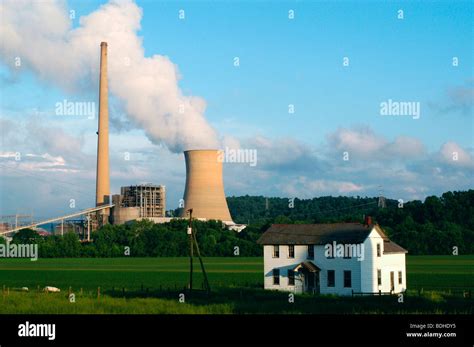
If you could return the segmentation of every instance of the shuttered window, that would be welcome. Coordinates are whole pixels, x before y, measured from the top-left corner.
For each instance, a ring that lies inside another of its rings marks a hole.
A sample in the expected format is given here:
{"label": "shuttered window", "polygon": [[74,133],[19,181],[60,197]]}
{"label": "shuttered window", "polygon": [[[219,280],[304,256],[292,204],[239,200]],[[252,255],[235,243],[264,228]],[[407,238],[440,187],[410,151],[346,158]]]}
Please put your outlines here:
{"label": "shuttered window", "polygon": [[352,282],[351,271],[347,270],[345,270],[344,273],[344,287],[347,288],[351,288],[352,286]]}
{"label": "shuttered window", "polygon": [[330,287],[334,287],[335,285],[335,270],[328,270],[327,273],[327,286]]}
{"label": "shuttered window", "polygon": [[278,269],[273,269],[273,284],[275,285],[279,285],[280,283],[280,270]]}

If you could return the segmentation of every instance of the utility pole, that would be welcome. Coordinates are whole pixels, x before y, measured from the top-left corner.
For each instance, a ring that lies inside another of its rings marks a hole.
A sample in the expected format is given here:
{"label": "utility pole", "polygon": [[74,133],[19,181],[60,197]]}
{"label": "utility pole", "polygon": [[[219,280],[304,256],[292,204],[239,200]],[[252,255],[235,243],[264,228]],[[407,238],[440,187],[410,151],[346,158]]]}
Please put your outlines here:
{"label": "utility pole", "polygon": [[188,224],[187,233],[189,235],[190,255],[190,269],[189,288],[190,292],[192,292],[193,268],[193,245],[192,226],[192,214],[193,210],[189,209],[187,212],[189,213],[189,220]]}
{"label": "utility pole", "polygon": [[204,279],[204,286],[208,295],[211,290],[208,279],[207,275],[201,255],[196,235],[193,231],[192,226],[192,214],[193,210],[189,209],[187,212],[189,213],[189,220],[188,225],[187,232],[189,236],[190,244],[190,271],[189,288],[192,293],[192,286],[193,264],[193,242],[196,249],[197,253],[200,264]]}
{"label": "utility pole", "polygon": [[90,242],[90,222],[91,218],[89,214],[87,216],[87,242]]}
{"label": "utility pole", "polygon": [[199,260],[200,262],[201,268],[204,278],[204,285],[206,289],[206,293],[209,294],[211,290],[210,287],[207,275],[201,256],[195,233],[192,233],[198,255]]}

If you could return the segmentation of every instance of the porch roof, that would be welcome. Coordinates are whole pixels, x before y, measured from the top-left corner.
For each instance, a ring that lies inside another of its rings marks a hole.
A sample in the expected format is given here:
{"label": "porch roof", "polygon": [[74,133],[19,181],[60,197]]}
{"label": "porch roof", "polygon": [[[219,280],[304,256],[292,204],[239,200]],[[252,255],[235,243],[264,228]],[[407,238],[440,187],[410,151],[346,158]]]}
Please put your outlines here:
{"label": "porch roof", "polygon": [[293,270],[293,271],[297,271],[301,269],[302,268],[310,272],[319,272],[321,269],[311,261],[304,261],[297,265]]}

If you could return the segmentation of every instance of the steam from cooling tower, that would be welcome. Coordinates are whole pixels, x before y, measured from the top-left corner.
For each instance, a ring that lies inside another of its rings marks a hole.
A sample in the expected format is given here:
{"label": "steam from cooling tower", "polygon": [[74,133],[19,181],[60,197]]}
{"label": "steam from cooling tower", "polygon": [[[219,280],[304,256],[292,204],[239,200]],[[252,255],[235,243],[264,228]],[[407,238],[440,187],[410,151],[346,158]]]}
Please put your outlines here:
{"label": "steam from cooling tower", "polygon": [[[145,57],[141,38],[137,34],[142,16],[142,11],[134,2],[113,0],[86,16],[79,18],[71,19],[72,14],[63,1],[0,1],[0,10],[2,17],[0,24],[0,34],[3,42],[0,47],[1,59],[14,71],[32,70],[40,79],[55,83],[68,91],[97,90],[97,77],[99,73],[99,63],[96,46],[102,41],[108,42],[108,56],[109,88],[110,94],[119,100],[129,118],[138,126],[144,129],[149,139],[156,144],[164,144],[173,152],[194,148],[218,148],[217,134],[204,117],[206,103],[202,98],[184,95],[177,84],[180,78],[177,67],[166,56],[156,55]],[[72,20],[80,22],[78,28],[72,28]]]}

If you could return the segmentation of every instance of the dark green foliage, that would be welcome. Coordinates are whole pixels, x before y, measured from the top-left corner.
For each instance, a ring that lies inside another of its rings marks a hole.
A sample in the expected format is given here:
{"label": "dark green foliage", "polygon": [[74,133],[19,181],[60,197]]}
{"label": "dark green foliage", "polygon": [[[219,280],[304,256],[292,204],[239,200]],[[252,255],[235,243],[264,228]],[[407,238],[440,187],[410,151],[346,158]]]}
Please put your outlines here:
{"label": "dark green foliage", "polygon": [[415,200],[404,204],[401,209],[397,200],[386,199],[387,208],[382,209],[377,207],[377,198],[347,197],[323,197],[304,200],[295,199],[292,209],[288,198],[268,198],[268,210],[266,200],[264,196],[254,197],[248,196],[227,198],[230,211],[235,221],[239,223],[249,223],[253,226],[264,230],[272,223],[303,223],[350,222],[362,222],[364,217],[370,215],[374,221],[379,223],[393,240],[408,250],[412,254],[452,254],[453,247],[457,247],[459,254],[474,254],[474,189],[462,192],[446,192],[441,197],[431,196],[426,198],[424,202]]}
{"label": "dark green foliage", "polygon": [[21,230],[15,234],[14,235],[12,239],[12,243],[19,244],[26,244],[37,243],[41,241],[41,237],[35,230],[29,229],[24,229],[22,230]]}
{"label": "dark green foliage", "polygon": [[[91,235],[93,242],[89,243],[81,243],[77,235],[73,233],[66,233],[64,237],[52,236],[39,240],[39,251],[40,257],[122,257],[128,255],[132,257],[176,257],[189,255],[189,239],[187,233],[187,220],[174,220],[169,223],[157,224],[145,220],[124,225],[106,225]],[[262,248],[255,242],[262,231],[251,227],[241,233],[224,229],[220,221],[210,221],[204,222],[195,220],[193,223],[202,256],[233,256],[238,246],[238,256],[261,256]],[[32,236],[23,232],[23,237]]]}
{"label": "dark green foliage", "polygon": [[[262,256],[262,247],[255,242],[272,223],[319,223],[342,222],[362,222],[365,215],[369,215],[384,228],[390,238],[415,255],[453,254],[453,247],[457,247],[459,254],[474,254],[474,189],[463,192],[446,192],[441,197],[431,196],[426,198],[424,202],[418,201],[406,202],[401,209],[397,201],[387,199],[385,208],[377,208],[377,198],[347,197],[323,197],[304,200],[295,199],[293,209],[289,205],[289,200],[284,198],[268,198],[268,210],[265,197],[231,197],[227,199],[232,216],[237,223],[251,224],[240,233],[224,229],[219,221],[194,221],[194,226],[202,256],[233,256],[238,248],[239,256]],[[186,232],[187,220],[173,220],[169,223],[157,224],[145,220],[124,225],[108,225],[92,234],[92,243],[80,243],[77,237],[66,234],[64,239],[54,236],[42,239],[33,230],[24,230],[14,235],[13,242],[22,243],[39,242],[40,257],[117,257],[124,256],[128,246],[132,257],[165,257],[187,256],[189,252],[189,240]]]}

